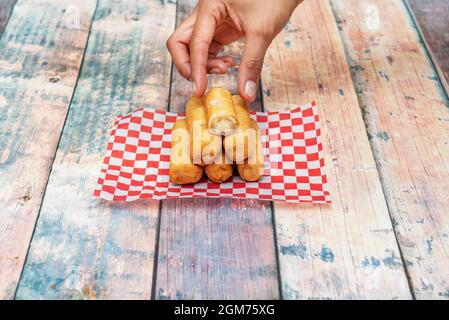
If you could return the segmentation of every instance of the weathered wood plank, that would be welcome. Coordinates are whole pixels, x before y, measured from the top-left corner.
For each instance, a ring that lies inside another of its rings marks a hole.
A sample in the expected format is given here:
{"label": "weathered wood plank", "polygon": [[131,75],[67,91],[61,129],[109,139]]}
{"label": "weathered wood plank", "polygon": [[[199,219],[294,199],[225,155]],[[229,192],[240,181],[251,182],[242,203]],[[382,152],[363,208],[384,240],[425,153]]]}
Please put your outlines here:
{"label": "weathered wood plank", "polygon": [[164,42],[174,28],[176,5],[168,2],[141,0],[126,1],[122,0],[107,1],[99,0],[81,72],[48,184],[39,219],[17,295],[18,298],[60,298],[105,299],[150,298],[151,294],[158,202],[154,201],[117,204],[94,199],[92,195],[110,129],[115,116],[145,106],[151,105],[157,108],[166,108],[169,93],[170,61]]}
{"label": "weathered wood plank", "polygon": [[276,203],[274,205],[283,297],[289,299],[407,299],[411,297],[375,163],[373,157],[337,27],[328,1],[305,1],[296,11],[284,31],[277,38],[268,52],[262,77],[265,109],[279,110],[316,99],[320,111],[325,158],[333,201],[332,205],[313,206]]}
{"label": "weathered wood plank", "polygon": [[13,8],[17,0],[0,0],[0,37],[10,16]]}
{"label": "weathered wood plank", "polygon": [[365,119],[391,214],[393,218],[395,230],[406,264],[416,298],[421,299],[449,298],[449,217],[447,213],[449,205],[449,104],[413,24],[402,1],[360,0],[343,1],[335,0],[333,3],[351,67],[360,102],[365,114]]}
{"label": "weathered wood plank", "polygon": [[440,76],[441,81],[447,93],[449,93],[449,1],[445,0],[406,0],[414,16],[424,37],[423,41],[427,46],[435,64],[436,70]]}
{"label": "weathered wood plank", "polygon": [[[183,199],[163,201],[161,209],[161,219],[158,267],[155,297],[161,299],[269,299],[279,298],[279,292],[270,202],[223,199]],[[170,111],[183,111],[191,92],[191,84],[182,78],[174,67]],[[237,93],[236,69],[232,74],[221,76],[209,76],[209,85],[223,86]],[[196,0],[180,0],[178,4],[178,24],[191,12]],[[242,48],[240,44],[234,44],[228,50],[232,56],[240,55]],[[260,110],[261,102],[259,100],[250,107]]]}
{"label": "weathered wood plank", "polygon": [[95,7],[95,0],[84,1],[78,5],[76,1],[24,0],[17,3],[0,41],[0,175],[1,179],[0,194],[0,299],[12,298],[15,292],[37,217],[43,194],[76,81]]}

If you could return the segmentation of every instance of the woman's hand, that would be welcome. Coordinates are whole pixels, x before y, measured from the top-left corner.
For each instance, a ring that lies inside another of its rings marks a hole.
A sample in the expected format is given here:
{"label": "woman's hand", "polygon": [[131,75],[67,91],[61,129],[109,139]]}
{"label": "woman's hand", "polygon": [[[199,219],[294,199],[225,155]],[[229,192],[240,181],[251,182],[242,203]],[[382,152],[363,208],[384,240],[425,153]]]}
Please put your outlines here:
{"label": "woman's hand", "polygon": [[257,86],[261,71],[265,54],[272,40],[283,28],[296,7],[302,0],[200,0],[189,17],[179,25],[177,29],[167,41],[167,47],[179,72],[187,79],[191,80],[193,95],[202,97],[207,87],[207,73],[221,74],[226,73],[228,67],[232,67],[236,63],[231,56],[217,56],[222,47],[241,38],[245,38],[245,47],[238,74],[238,86],[241,97],[248,101],[252,101],[256,98]]}

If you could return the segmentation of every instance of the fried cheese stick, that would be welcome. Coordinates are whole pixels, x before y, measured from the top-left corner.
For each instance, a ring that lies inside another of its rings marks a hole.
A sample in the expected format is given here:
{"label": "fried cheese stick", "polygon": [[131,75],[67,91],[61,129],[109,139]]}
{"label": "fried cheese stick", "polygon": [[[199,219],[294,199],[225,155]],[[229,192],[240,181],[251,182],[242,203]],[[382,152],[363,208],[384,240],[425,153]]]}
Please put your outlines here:
{"label": "fried cheese stick", "polygon": [[225,136],[233,134],[238,126],[238,121],[231,94],[228,90],[216,87],[211,89],[207,95],[206,99],[208,127],[211,134]]}
{"label": "fried cheese stick", "polygon": [[255,149],[253,153],[241,164],[237,164],[237,168],[240,176],[243,180],[248,181],[256,181],[260,179],[263,174],[264,168],[264,159],[262,146],[260,136],[260,130],[255,120],[251,119],[251,129],[255,131],[254,138],[248,140],[249,145],[253,144]]}
{"label": "fried cheese stick", "polygon": [[216,161],[219,163],[215,163],[211,164],[205,166],[205,171],[209,179],[217,183],[222,183],[232,176],[233,172],[233,165],[229,163],[226,163],[224,152],[222,152],[221,161]]}
{"label": "fried cheese stick", "polygon": [[237,163],[243,163],[244,160],[248,158],[249,154],[253,153],[255,149],[255,145],[249,146],[248,143],[248,139],[249,129],[251,128],[250,115],[246,102],[238,95],[234,95],[232,98],[236,113],[239,125],[235,133],[232,135],[225,136],[223,140],[223,144],[227,157]]}
{"label": "fried cheese stick", "polygon": [[174,125],[172,132],[171,150],[169,172],[169,178],[172,183],[179,184],[185,184],[194,183],[201,179],[203,172],[203,167],[193,164],[190,155],[190,138],[188,133],[186,120],[177,120]]}
{"label": "fried cheese stick", "polygon": [[188,102],[186,108],[186,115],[187,127],[190,135],[191,145],[191,158],[194,164],[204,165],[212,163],[219,153],[221,153],[222,147],[222,138],[218,136],[209,133],[207,123],[207,113],[204,98],[191,97]]}

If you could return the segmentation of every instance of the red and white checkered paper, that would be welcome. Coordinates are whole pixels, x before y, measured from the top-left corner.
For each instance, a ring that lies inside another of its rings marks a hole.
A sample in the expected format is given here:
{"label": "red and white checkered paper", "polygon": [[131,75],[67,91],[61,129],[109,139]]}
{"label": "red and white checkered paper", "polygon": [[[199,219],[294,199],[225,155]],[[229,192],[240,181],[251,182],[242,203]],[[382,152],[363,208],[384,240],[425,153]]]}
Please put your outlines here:
{"label": "red and white checkered paper", "polygon": [[331,203],[325,171],[318,113],[315,102],[284,112],[252,112],[250,116],[257,121],[261,132],[261,138],[264,149],[265,163],[264,175],[258,182],[245,182],[236,173],[227,181],[221,184],[214,183],[205,176],[196,184],[178,185],[169,182],[169,171],[171,131],[175,121],[185,115],[145,108],[118,118],[112,130],[97,187],[93,195],[107,200],[118,201],[130,201],[146,198],[159,200],[172,198],[205,197],[239,198],[294,202]]}

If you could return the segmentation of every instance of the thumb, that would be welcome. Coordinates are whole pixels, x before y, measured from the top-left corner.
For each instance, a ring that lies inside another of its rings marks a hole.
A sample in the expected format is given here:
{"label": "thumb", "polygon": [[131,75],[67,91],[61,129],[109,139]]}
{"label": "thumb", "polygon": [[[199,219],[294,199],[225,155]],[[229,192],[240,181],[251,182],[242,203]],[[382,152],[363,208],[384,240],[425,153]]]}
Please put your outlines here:
{"label": "thumb", "polygon": [[257,86],[260,76],[266,51],[267,51],[270,41],[264,37],[257,35],[249,35],[246,40],[245,47],[238,73],[238,83],[239,93],[242,98],[247,101],[252,101],[256,98]]}

